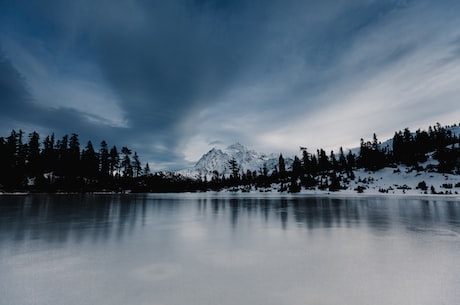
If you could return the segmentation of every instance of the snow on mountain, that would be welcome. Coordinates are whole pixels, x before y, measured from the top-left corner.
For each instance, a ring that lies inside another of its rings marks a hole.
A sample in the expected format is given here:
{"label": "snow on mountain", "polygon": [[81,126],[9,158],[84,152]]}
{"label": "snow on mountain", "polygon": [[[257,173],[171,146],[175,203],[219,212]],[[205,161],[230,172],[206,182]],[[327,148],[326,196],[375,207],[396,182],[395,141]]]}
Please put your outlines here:
{"label": "snow on mountain", "polygon": [[[179,171],[180,174],[185,176],[198,178],[201,177],[211,179],[216,171],[220,176],[224,175],[228,177],[231,174],[230,161],[234,158],[238,165],[240,174],[245,173],[248,171],[260,173],[263,169],[265,165],[270,173],[278,166],[279,160],[279,154],[267,154],[254,151],[256,150],[251,150],[239,143],[236,143],[224,149],[213,148],[201,157],[192,169]],[[286,169],[292,165],[292,158],[285,158]]]}
{"label": "snow on mountain", "polygon": [[[224,149],[214,147],[200,158],[193,168],[179,171],[176,173],[186,177],[197,178],[206,178],[210,180],[216,171],[220,176],[224,175],[227,177],[231,175],[230,160],[235,159],[239,167],[240,174],[245,173],[248,171],[261,173],[265,164],[270,174],[278,166],[279,160],[279,154],[265,154],[251,150],[239,143],[236,143]],[[393,150],[393,139],[391,138],[378,144],[381,149],[385,148],[389,151]],[[460,126],[447,126],[446,129],[451,131],[455,135],[460,136]],[[284,157],[287,170],[292,167],[293,159],[285,156]],[[351,153],[359,154],[360,147],[351,148]]]}

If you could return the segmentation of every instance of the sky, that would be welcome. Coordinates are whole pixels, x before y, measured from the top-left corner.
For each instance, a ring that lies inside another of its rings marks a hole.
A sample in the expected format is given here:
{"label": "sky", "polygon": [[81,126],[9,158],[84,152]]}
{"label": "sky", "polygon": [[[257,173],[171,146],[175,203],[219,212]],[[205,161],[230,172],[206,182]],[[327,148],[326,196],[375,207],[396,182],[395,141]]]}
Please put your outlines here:
{"label": "sky", "polygon": [[393,136],[394,132],[408,127],[413,130],[435,124],[448,125],[460,122],[460,1],[324,0],[320,1],[300,0],[128,0],[124,1],[64,0],[0,0],[0,136],[8,136],[12,129],[39,132],[43,137],[53,132],[59,137],[77,132],[83,149],[89,139],[97,149],[102,139],[117,147],[128,146],[155,170],[187,168],[214,146],[227,146],[237,142],[257,151],[272,153],[299,154],[299,145],[315,152],[317,148],[332,149],[357,147],[361,138],[370,140],[374,131],[382,141]]}

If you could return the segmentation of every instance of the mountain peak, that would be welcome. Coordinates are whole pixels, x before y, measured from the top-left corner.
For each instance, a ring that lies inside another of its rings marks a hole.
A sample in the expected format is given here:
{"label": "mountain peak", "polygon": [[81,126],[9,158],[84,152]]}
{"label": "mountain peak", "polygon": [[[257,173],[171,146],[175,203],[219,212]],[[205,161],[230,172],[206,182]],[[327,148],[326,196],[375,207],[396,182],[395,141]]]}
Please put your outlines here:
{"label": "mountain peak", "polygon": [[[248,171],[255,172],[253,171],[259,172],[266,166],[269,171],[270,172],[274,170],[278,164],[278,156],[274,155],[268,155],[251,150],[238,142],[233,144],[222,150],[218,148],[213,148],[201,157],[199,161],[195,165],[192,171],[201,177],[206,176],[209,180],[216,172],[220,175],[228,176],[231,174],[230,161],[234,159],[238,165],[240,173],[245,173]],[[293,159],[287,158],[285,159],[287,167],[291,165]]]}
{"label": "mountain peak", "polygon": [[227,147],[227,150],[246,151],[249,150],[244,146],[238,142],[235,143]]}

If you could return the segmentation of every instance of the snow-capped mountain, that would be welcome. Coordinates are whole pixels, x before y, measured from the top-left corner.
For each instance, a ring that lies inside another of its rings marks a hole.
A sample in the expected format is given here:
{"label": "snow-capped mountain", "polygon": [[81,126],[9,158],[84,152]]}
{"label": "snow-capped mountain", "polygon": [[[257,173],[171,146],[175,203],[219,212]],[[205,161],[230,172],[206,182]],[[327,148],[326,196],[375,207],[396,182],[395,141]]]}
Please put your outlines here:
{"label": "snow-capped mountain", "polygon": [[[224,149],[214,147],[200,158],[193,168],[176,172],[180,175],[193,178],[202,178],[206,177],[209,181],[217,171],[219,176],[226,175],[224,176],[229,177],[231,173],[230,161],[234,158],[238,165],[240,174],[246,173],[248,170],[252,172],[256,171],[259,175],[263,170],[264,166],[266,166],[269,174],[279,166],[279,154],[274,153],[270,154],[261,153],[247,148],[239,143],[236,143]],[[391,138],[383,142],[379,143],[379,147],[388,151],[392,151],[393,147],[393,139]],[[460,136],[460,126],[445,126],[453,135]],[[292,168],[293,159],[286,156],[284,156],[286,168],[288,170]],[[350,149],[352,153],[359,155],[360,147]]]}
{"label": "snow-capped mountain", "polygon": [[[230,161],[234,158],[238,165],[240,173],[245,173],[248,171],[260,173],[263,169],[265,165],[270,173],[278,166],[279,160],[279,154],[267,154],[256,152],[255,150],[251,150],[239,143],[236,143],[224,149],[213,148],[201,157],[192,169],[180,171],[180,174],[191,177],[206,177],[210,179],[216,171],[220,176],[224,175],[228,177],[231,173]],[[292,159],[284,157],[286,166],[288,169],[292,164]]]}

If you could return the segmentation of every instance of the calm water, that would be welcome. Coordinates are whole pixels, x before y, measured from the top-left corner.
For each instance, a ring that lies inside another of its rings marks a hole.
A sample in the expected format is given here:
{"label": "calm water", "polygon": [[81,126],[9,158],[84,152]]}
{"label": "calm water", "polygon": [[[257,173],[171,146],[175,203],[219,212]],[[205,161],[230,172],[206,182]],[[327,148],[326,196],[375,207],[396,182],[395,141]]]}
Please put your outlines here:
{"label": "calm water", "polygon": [[404,199],[372,198],[258,197],[246,198],[213,194],[178,195],[110,195],[0,196],[0,304],[75,304],[122,305],[214,304],[288,305],[305,304],[386,304],[460,304],[460,202],[440,199]]}

